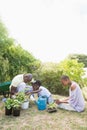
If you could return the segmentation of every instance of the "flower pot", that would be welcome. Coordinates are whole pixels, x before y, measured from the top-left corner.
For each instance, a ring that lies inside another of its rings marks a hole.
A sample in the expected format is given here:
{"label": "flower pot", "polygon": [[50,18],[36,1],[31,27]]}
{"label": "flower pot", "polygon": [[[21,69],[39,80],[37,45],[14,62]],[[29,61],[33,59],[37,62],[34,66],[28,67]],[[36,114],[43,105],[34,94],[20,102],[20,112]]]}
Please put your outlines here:
{"label": "flower pot", "polygon": [[29,107],[29,101],[26,101],[22,103],[21,108],[24,109],[28,109]]}
{"label": "flower pot", "polygon": [[12,108],[10,109],[9,110],[6,106],[5,108],[5,115],[11,115],[12,113]]}
{"label": "flower pot", "polygon": [[13,109],[13,116],[20,116],[20,109],[16,108],[18,109],[14,108]]}

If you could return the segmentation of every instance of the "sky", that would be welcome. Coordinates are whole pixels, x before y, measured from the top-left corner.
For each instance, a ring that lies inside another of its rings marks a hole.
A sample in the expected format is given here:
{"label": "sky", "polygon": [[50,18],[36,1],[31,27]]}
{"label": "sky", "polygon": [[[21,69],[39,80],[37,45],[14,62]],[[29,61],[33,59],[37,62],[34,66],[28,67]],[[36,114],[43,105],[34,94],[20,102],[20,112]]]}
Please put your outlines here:
{"label": "sky", "polygon": [[59,62],[66,58],[69,54],[75,54],[73,53],[82,54],[87,54],[86,43],[87,45],[87,0],[0,0],[0,16],[3,22],[7,28],[10,36],[15,39],[18,43],[20,43],[23,48],[27,50],[31,53],[38,59],[39,59],[43,62]]}

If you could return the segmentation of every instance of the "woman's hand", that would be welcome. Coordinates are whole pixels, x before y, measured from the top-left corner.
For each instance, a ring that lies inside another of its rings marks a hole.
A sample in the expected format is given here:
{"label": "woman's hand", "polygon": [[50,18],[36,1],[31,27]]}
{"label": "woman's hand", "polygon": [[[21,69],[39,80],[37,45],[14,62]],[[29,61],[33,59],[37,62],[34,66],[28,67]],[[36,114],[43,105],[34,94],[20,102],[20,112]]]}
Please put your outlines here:
{"label": "woman's hand", "polygon": [[55,101],[56,104],[60,104],[62,102],[58,99],[56,100]]}

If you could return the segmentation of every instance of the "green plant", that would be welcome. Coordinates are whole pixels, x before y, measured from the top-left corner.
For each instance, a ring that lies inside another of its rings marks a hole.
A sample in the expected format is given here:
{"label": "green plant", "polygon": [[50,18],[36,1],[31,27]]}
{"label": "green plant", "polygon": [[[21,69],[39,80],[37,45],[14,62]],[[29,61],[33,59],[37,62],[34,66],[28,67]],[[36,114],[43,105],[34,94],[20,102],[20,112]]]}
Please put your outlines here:
{"label": "green plant", "polygon": [[51,113],[52,112],[57,112],[57,104],[55,103],[50,103],[47,108],[47,111]]}
{"label": "green plant", "polygon": [[51,103],[48,105],[48,109],[56,109],[57,108],[57,104],[55,103]]}
{"label": "green plant", "polygon": [[17,100],[21,102],[21,104],[26,101],[28,101],[29,98],[27,94],[26,96],[24,92],[19,92],[17,96],[16,97]]}
{"label": "green plant", "polygon": [[23,103],[25,101],[25,97],[26,97],[24,92],[19,92],[17,96],[16,97],[17,100],[21,103]]}
{"label": "green plant", "polygon": [[12,108],[13,100],[14,99],[8,98],[7,99],[5,102],[5,106],[7,109],[11,109]]}
{"label": "green plant", "polygon": [[18,99],[14,99],[13,102],[12,106],[14,107],[12,108],[19,109],[21,104],[21,103]]}
{"label": "green plant", "polygon": [[85,100],[87,101],[87,87],[83,87],[82,90],[83,95]]}

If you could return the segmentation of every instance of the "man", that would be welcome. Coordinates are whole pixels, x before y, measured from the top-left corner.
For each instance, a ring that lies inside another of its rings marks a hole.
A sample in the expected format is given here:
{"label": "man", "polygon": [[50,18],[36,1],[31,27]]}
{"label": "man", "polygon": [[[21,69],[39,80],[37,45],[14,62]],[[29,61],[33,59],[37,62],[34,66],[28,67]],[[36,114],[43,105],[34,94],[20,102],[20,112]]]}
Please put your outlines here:
{"label": "man", "polygon": [[28,73],[30,74],[21,74],[17,75],[13,78],[10,86],[10,90],[11,96],[16,94],[17,93],[21,91],[24,91],[28,82],[30,82],[32,79],[32,74]]}
{"label": "man", "polygon": [[64,75],[61,77],[61,81],[64,86],[69,86],[69,97],[67,99],[63,100],[56,100],[56,104],[57,103],[59,108],[62,108],[68,110],[80,112],[84,111],[85,106],[85,102],[83,97],[82,92],[79,85],[75,82],[70,80],[70,78],[68,76]]}

